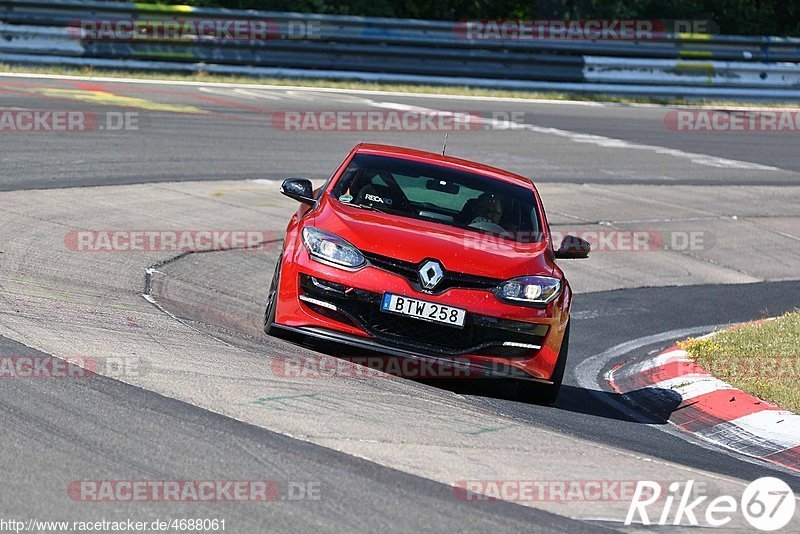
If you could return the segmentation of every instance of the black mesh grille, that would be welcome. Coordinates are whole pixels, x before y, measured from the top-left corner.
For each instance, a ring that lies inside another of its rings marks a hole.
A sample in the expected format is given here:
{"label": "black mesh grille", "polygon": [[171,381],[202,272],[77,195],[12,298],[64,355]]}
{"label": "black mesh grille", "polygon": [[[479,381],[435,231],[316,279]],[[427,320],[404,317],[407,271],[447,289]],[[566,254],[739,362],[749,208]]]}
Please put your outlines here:
{"label": "black mesh grille", "polygon": [[382,295],[322,281],[313,284],[310,276],[301,275],[301,286],[303,293],[336,305],[344,322],[354,322],[375,337],[398,347],[450,355],[475,353],[511,358],[530,355],[534,350],[530,348],[501,346],[504,341],[541,345],[547,332],[548,326],[495,318],[468,313],[463,328],[430,322],[381,311],[380,306]]}

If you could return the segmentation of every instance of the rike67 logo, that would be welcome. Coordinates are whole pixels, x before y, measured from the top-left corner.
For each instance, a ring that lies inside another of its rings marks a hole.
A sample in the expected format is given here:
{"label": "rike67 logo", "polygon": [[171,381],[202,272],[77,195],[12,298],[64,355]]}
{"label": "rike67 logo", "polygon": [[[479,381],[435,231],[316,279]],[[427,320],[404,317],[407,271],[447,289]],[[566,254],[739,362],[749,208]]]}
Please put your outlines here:
{"label": "rike67 logo", "polygon": [[649,481],[639,481],[625,520],[625,525],[630,525],[635,522],[644,525],[684,525],[716,527],[724,527],[732,521],[734,515],[740,512],[751,526],[760,531],[774,531],[784,528],[793,518],[796,505],[794,494],[789,486],[782,480],[772,477],[764,477],[751,482],[744,490],[739,500],[731,496],[719,496],[710,501],[706,495],[697,496],[694,490],[694,481],[690,480],[683,484],[675,482],[669,485],[667,494],[663,497],[660,483]]}

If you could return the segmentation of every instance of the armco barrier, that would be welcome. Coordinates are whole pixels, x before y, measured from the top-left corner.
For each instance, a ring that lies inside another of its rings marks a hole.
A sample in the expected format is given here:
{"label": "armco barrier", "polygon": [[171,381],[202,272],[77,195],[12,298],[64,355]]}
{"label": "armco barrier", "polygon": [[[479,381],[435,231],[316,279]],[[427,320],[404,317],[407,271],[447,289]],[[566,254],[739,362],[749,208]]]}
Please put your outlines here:
{"label": "armco barrier", "polygon": [[[460,85],[503,88],[691,98],[732,98],[752,100],[800,100],[800,39],[692,34],[664,34],[647,41],[531,40],[466,40],[457,23],[449,22],[249,11],[133,3],[68,0],[0,0],[0,62],[23,64],[58,64],[167,71],[203,71],[250,75],[329,78]],[[314,38],[250,40],[224,40],[209,38],[190,40],[143,39],[126,42],[88,39],[75,23],[82,20],[143,20],[161,18],[188,20],[266,20],[276,24],[314,22]]]}

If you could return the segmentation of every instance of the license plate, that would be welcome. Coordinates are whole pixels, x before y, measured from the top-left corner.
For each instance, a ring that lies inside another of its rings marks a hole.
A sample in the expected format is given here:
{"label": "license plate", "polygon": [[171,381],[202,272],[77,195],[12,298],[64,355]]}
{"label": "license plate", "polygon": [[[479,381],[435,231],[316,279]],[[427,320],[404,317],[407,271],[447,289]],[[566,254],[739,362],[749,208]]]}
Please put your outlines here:
{"label": "license plate", "polygon": [[393,313],[407,316],[422,320],[440,323],[451,326],[459,327],[463,327],[466,315],[466,310],[398,295],[386,293],[383,297],[381,304],[381,310],[385,312]]}

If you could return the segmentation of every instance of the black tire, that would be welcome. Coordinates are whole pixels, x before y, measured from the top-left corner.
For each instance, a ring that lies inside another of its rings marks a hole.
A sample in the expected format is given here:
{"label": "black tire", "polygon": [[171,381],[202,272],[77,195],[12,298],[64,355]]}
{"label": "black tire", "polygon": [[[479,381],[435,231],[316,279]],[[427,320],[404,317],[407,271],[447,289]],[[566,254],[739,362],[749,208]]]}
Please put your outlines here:
{"label": "black tire", "polygon": [[277,294],[280,278],[280,268],[282,261],[282,255],[278,258],[269,291],[264,317],[263,328],[265,334],[292,342],[302,342],[304,336],[295,332],[289,331],[275,326],[275,321],[277,306]]}
{"label": "black tire", "polygon": [[549,406],[554,404],[559,394],[565,371],[567,358],[569,349],[569,339],[570,323],[568,323],[564,335],[555,369],[551,378],[552,384],[544,384],[531,381],[519,380],[517,384],[518,388],[518,396],[520,400]]}

